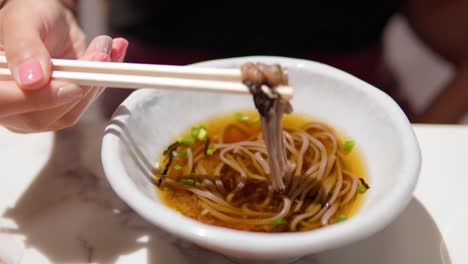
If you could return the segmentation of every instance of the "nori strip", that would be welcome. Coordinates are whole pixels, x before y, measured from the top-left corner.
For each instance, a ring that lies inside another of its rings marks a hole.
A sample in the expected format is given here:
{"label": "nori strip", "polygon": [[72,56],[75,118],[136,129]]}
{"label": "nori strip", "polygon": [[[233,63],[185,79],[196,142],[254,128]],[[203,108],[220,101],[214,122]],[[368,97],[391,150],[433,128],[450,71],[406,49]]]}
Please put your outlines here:
{"label": "nori strip", "polygon": [[365,181],[363,178],[359,178],[359,179],[361,183],[366,189],[370,189],[370,187]]}

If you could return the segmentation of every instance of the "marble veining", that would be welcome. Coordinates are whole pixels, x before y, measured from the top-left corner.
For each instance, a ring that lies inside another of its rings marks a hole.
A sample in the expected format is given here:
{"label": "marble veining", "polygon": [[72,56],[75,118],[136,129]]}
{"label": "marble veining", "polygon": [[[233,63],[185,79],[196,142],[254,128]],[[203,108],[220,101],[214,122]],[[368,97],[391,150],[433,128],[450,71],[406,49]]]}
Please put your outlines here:
{"label": "marble veining", "polygon": [[[171,263],[177,264],[196,263],[216,264],[221,263],[244,263],[245,261],[227,257],[201,248],[167,233],[146,222],[117,197],[104,176],[100,160],[100,143],[105,123],[101,121],[88,121],[80,124],[74,128],[55,133],[54,144],[48,162],[36,176],[31,178],[27,187],[7,208],[0,208],[3,212],[0,216],[0,256],[7,264],[26,263]],[[320,254],[301,258],[293,263],[306,264],[353,263],[413,263],[446,264],[451,263],[444,241],[431,215],[418,199],[414,198],[405,212],[396,221],[383,231],[368,239],[340,249],[324,252]],[[0,188],[0,193],[9,191]]]}
{"label": "marble veining", "polygon": [[0,219],[14,223],[13,227],[0,226],[0,234],[11,234],[21,245],[21,256],[11,257],[15,262],[27,259],[27,254],[42,255],[45,262],[58,263],[112,263],[119,262],[119,256],[146,248],[147,263],[195,263],[197,258],[205,263],[232,263],[232,261],[221,255],[200,248],[190,243],[174,237],[158,229],[144,220],[136,214],[116,196],[104,176],[100,162],[100,136],[104,128],[104,122],[82,124],[75,128],[57,132],[50,160],[15,204],[6,210]]}

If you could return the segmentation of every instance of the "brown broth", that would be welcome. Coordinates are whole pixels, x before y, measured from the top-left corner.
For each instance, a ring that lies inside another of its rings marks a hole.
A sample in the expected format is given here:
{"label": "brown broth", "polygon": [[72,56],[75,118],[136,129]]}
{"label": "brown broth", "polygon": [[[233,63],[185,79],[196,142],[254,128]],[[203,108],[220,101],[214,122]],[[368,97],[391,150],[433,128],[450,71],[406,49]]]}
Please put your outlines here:
{"label": "brown broth", "polygon": [[[263,226],[254,227],[222,221],[210,215],[205,215],[201,214],[203,210],[196,196],[187,191],[168,187],[164,183],[156,190],[164,203],[184,215],[205,223],[220,226],[237,229],[244,230],[266,232],[279,232],[288,231],[287,229],[279,227],[271,228],[266,228]],[[204,120],[194,126],[201,126],[205,128],[210,139],[211,143],[219,143],[219,135],[223,128],[233,123],[240,124],[245,127],[247,133],[235,128],[228,129],[225,133],[224,142],[235,142],[246,140],[250,137],[260,132],[260,122],[252,122],[258,118],[258,113],[254,110],[240,111],[244,116],[249,117],[244,121],[240,121],[235,118],[232,112],[230,113],[220,114]],[[358,178],[364,178],[368,183],[364,161],[359,151],[359,141],[351,152],[345,156],[345,165],[349,171]],[[312,121],[318,121],[326,126],[326,123],[306,115],[294,113],[283,117],[283,128],[288,129],[299,128],[305,124]],[[339,209],[335,216],[344,213],[348,218],[353,216],[357,212],[364,201],[365,195],[358,192],[352,201],[345,206]],[[178,165],[183,166],[185,162],[180,162],[181,159],[175,158],[171,165],[166,178],[180,181],[184,178],[183,169],[179,170],[174,169]],[[204,142],[196,140],[190,149],[204,148]],[[210,164],[214,164],[219,160],[214,157],[206,160],[206,167],[210,167]],[[333,128],[341,141],[344,142],[348,138],[342,133]],[[191,127],[188,130],[181,133],[180,137],[186,138],[191,136]],[[162,156],[159,163],[164,167],[165,163]],[[331,223],[335,222],[334,217]]]}

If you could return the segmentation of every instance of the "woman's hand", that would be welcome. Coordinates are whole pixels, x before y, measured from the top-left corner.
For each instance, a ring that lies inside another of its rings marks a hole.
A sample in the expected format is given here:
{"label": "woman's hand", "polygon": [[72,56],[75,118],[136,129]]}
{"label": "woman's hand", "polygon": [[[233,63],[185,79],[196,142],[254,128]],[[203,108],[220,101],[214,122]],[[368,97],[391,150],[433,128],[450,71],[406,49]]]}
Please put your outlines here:
{"label": "woman's hand", "polygon": [[57,0],[11,0],[0,12],[0,53],[4,53],[8,60],[8,66],[14,77],[14,81],[0,81],[0,125],[16,132],[33,132],[57,130],[71,126],[76,123],[82,113],[87,107],[102,91],[103,87],[86,87],[50,79],[51,71],[51,58],[75,59],[99,61],[123,61],[128,43],[123,39],[112,39],[106,36],[100,36],[94,39],[87,49],[85,36],[76,21],[72,13]]}

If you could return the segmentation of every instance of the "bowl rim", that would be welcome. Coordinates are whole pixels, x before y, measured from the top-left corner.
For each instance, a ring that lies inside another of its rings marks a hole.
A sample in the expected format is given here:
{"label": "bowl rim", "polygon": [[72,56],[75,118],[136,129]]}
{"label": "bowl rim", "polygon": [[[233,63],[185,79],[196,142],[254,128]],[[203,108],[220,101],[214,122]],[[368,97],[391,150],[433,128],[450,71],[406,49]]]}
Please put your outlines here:
{"label": "bowl rim", "polygon": [[[380,206],[366,212],[366,218],[358,218],[354,217],[342,223],[336,224],[310,232],[284,233],[263,233],[242,231],[208,225],[178,214],[164,205],[155,203],[138,190],[127,174],[118,154],[119,138],[111,133],[104,133],[101,156],[105,174],[112,187],[119,197],[125,201],[130,207],[147,220],[162,229],[182,238],[210,248],[214,248],[250,257],[265,256],[269,258],[274,257],[289,257],[308,254],[334,248],[369,237],[382,229],[389,224],[406,208],[410,201],[418,179],[421,165],[421,152],[413,129],[402,110],[398,106],[395,101],[382,91],[363,81],[347,73],[333,67],[317,62],[300,59],[270,56],[250,56],[207,61],[196,65],[213,67],[240,64],[247,61],[255,61],[293,65],[298,68],[306,67],[310,71],[333,78],[339,78],[344,81],[351,83],[353,88],[363,90],[389,113],[388,119],[401,135],[401,140],[400,144],[407,159],[400,171],[408,176],[406,181],[401,182],[392,194],[383,198]],[[153,91],[143,89],[134,93],[122,103],[131,109]]]}

